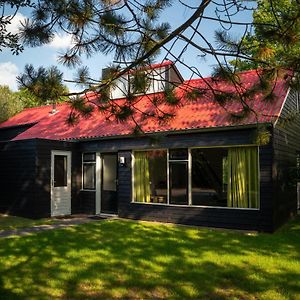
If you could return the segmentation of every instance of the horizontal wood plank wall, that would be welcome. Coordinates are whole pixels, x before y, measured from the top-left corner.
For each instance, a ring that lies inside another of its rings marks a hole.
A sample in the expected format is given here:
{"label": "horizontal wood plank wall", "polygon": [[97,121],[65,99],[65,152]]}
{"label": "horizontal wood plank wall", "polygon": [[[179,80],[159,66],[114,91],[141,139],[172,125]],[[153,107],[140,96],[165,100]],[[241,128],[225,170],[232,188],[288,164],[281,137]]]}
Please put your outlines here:
{"label": "horizontal wood plank wall", "polygon": [[91,141],[84,141],[80,142],[80,150],[83,152],[87,151],[96,152],[116,152],[124,150],[139,149],[171,148],[190,147],[213,146],[221,146],[245,144],[253,143],[255,134],[255,130],[251,129],[240,129],[238,130],[225,130],[214,132],[193,133],[171,134],[160,134],[156,136],[139,137],[111,139],[102,139]]}
{"label": "horizontal wood plank wall", "polygon": [[279,120],[274,129],[273,137],[274,151],[274,157],[273,174],[274,184],[273,197],[275,202],[274,221],[277,228],[287,220],[287,219],[296,214],[297,206],[297,195],[295,183],[293,176],[293,168],[295,171],[296,163],[296,155],[297,151],[300,151],[300,128],[299,105],[297,102],[297,92],[292,90],[287,98],[281,114],[282,119]]}
{"label": "horizontal wood plank wall", "polygon": [[131,203],[132,196],[131,159],[131,150],[157,148],[165,148],[207,146],[221,146],[243,144],[252,144],[255,134],[255,130],[241,130],[217,132],[211,132],[163,136],[155,140],[143,137],[130,139],[116,140],[90,141],[91,142],[81,143],[80,148],[82,152],[86,151],[109,152],[118,151],[119,156],[124,156],[126,159],[126,166],[119,166],[118,182],[118,192],[119,206],[118,213],[120,217],[156,221],[216,227],[244,229],[252,230],[269,231],[273,231],[273,224],[272,197],[270,193],[272,189],[272,143],[266,146],[260,147],[261,191],[261,206],[260,210],[249,210],[213,208],[187,207],[182,207],[158,205]]}
{"label": "horizontal wood plank wall", "polygon": [[44,217],[49,217],[51,214],[51,150],[72,151],[72,176],[71,209],[72,213],[76,213],[80,212],[80,201],[78,196],[79,192],[79,182],[80,177],[78,167],[78,161],[79,153],[76,149],[76,144],[74,143],[59,141],[48,140],[38,139],[37,143],[36,180],[36,201],[35,206],[38,211],[39,216]]}
{"label": "horizontal wood plank wall", "polygon": [[86,191],[80,190],[78,200],[80,204],[80,212],[85,214],[94,215],[96,212],[95,200],[96,198],[96,192],[94,191]]}
{"label": "horizontal wood plank wall", "polygon": [[0,166],[0,211],[2,212],[20,216],[36,218],[39,217],[35,207],[36,197],[35,191],[36,161],[36,140],[27,140],[25,141],[17,141],[1,144],[0,157]]}

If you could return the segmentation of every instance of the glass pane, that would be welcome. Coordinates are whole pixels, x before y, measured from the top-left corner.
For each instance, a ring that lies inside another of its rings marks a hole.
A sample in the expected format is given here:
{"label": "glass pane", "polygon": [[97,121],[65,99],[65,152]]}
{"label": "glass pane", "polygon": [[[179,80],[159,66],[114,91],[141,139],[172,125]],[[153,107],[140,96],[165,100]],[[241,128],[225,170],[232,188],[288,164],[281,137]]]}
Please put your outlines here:
{"label": "glass pane", "polygon": [[96,154],[94,153],[84,153],[83,156],[83,161],[86,162],[95,162],[96,160]]}
{"label": "glass pane", "polygon": [[54,187],[60,187],[67,186],[67,156],[61,155],[54,155]]}
{"label": "glass pane", "polygon": [[95,164],[84,164],[83,167],[83,188],[86,189],[95,189],[95,184],[96,168]]}
{"label": "glass pane", "polygon": [[188,150],[186,149],[170,149],[169,152],[169,159],[172,160],[187,160],[188,158]]}
{"label": "glass pane", "polygon": [[169,164],[170,168],[170,204],[187,205],[188,203],[188,166],[187,162],[173,162]]}
{"label": "glass pane", "polygon": [[193,149],[191,153],[192,153],[192,205],[215,206],[227,207],[227,190],[228,174],[227,170],[228,166],[227,157],[227,150],[222,148],[214,148],[210,149]]}
{"label": "glass pane", "polygon": [[134,181],[134,200],[138,202],[163,203],[167,203],[167,150],[156,150],[152,151],[135,152]]}
{"label": "glass pane", "polygon": [[230,148],[228,151],[228,173],[227,196],[227,203],[228,207],[249,208],[258,208],[259,204],[259,168],[258,151],[257,147],[237,147],[235,148]]}
{"label": "glass pane", "polygon": [[115,155],[104,155],[103,158],[103,180],[102,187],[104,191],[116,191],[117,189],[117,180],[116,182],[117,176],[117,156]]}

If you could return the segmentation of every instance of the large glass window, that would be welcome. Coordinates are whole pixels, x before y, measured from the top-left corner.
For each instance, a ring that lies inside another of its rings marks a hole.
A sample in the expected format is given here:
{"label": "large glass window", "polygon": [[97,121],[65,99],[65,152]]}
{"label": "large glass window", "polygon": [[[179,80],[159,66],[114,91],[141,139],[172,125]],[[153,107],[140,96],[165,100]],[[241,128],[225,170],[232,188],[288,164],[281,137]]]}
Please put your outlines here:
{"label": "large glass window", "polygon": [[143,151],[135,152],[134,157],[135,162],[134,167],[134,201],[138,202],[159,203],[167,203],[167,150],[153,150],[151,151]]}
{"label": "large glass window", "polygon": [[82,163],[83,183],[83,189],[90,190],[95,190],[96,186],[96,154],[94,153],[84,153],[82,157]]}
{"label": "large glass window", "polygon": [[134,201],[139,202],[160,203],[180,205],[208,206],[217,207],[248,208],[259,208],[259,175],[258,148],[254,146],[248,147],[209,148],[183,149],[177,149],[150,151],[135,152],[134,156],[135,160],[134,169]]}

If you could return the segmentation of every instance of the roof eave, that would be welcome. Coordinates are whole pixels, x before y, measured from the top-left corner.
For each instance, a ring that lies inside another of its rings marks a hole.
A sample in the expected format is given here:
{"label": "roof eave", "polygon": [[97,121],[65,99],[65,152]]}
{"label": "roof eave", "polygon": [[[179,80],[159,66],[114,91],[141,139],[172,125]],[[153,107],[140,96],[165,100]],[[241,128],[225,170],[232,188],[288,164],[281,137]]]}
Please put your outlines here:
{"label": "roof eave", "polygon": [[147,132],[143,134],[139,135],[129,134],[122,135],[118,135],[91,137],[70,138],[68,139],[61,139],[61,141],[66,141],[79,142],[99,140],[122,139],[153,136],[162,135],[160,136],[176,135],[190,133],[197,133],[218,131],[228,131],[242,129],[252,129],[257,128],[258,125],[274,126],[272,122],[262,122],[260,123],[249,124],[243,125],[223,126],[215,127],[211,127],[197,128],[178,130],[161,131],[151,132]]}
{"label": "roof eave", "polygon": [[12,125],[8,126],[0,127],[0,130],[4,130],[16,128],[22,127],[33,126],[39,122],[32,122],[30,123],[26,123],[22,124]]}

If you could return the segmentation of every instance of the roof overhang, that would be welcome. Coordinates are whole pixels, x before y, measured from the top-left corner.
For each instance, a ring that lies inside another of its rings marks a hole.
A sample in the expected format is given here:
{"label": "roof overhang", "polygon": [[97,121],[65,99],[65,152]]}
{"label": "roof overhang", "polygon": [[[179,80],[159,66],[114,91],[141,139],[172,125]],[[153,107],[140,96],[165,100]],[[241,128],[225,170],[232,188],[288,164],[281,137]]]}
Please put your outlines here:
{"label": "roof overhang", "polygon": [[140,134],[115,135],[111,136],[88,137],[74,138],[66,139],[62,139],[59,141],[65,141],[80,142],[100,140],[123,139],[135,138],[140,137],[165,136],[176,135],[187,134],[198,133],[213,132],[230,131],[237,130],[256,129],[259,125],[264,125],[271,128],[273,124],[269,122],[259,123],[242,125],[230,126],[213,127],[197,128],[192,129],[172,130],[166,131],[148,132]]}

